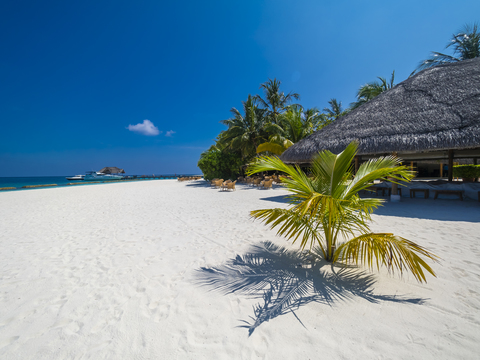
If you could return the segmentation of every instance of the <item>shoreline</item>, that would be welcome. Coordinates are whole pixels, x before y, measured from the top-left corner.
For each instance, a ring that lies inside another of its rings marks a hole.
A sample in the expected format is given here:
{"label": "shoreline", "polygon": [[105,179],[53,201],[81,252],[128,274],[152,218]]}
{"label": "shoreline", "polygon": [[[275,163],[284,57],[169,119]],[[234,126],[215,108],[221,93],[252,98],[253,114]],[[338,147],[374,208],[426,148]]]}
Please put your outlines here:
{"label": "shoreline", "polygon": [[[48,182],[40,184],[28,184],[20,186],[11,186],[12,183],[8,183],[7,182],[8,186],[1,186],[2,184],[0,181],[0,193],[5,191],[22,190],[43,188],[50,187],[63,187],[79,185],[90,185],[104,183],[112,183],[134,181],[157,180],[170,180],[175,179],[175,180],[184,175],[156,175],[156,177],[149,177],[147,176],[143,177],[129,178],[114,180],[90,181],[81,181],[57,183],[50,183]],[[26,179],[30,178],[35,179],[42,178],[40,177],[10,177],[10,178],[15,179]],[[60,178],[64,182],[65,176],[52,177],[46,176],[43,178],[50,179]],[[9,179],[8,177],[4,177],[0,179]]]}
{"label": "shoreline", "polygon": [[[480,349],[478,338],[480,331],[480,277],[478,233],[480,229],[480,208],[475,201],[407,199],[399,203],[387,203],[373,215],[372,231],[389,231],[417,242],[442,258],[432,265],[438,277],[429,276],[426,284],[420,285],[409,275],[400,276],[354,267],[347,271],[321,262],[313,269],[297,268],[299,248],[249,216],[250,210],[286,206],[284,189],[262,190],[238,183],[236,192],[214,190],[204,181],[171,181],[122,182],[120,186],[53,188],[49,191],[5,192],[0,203],[3,235],[0,239],[2,268],[0,288],[0,358],[81,359],[111,358],[228,359],[318,358],[318,352],[333,359],[369,359],[381,356],[396,359],[475,359]],[[292,290],[297,294],[282,311],[276,312],[275,305],[286,295],[279,289]],[[251,282],[258,277],[264,282]]]}

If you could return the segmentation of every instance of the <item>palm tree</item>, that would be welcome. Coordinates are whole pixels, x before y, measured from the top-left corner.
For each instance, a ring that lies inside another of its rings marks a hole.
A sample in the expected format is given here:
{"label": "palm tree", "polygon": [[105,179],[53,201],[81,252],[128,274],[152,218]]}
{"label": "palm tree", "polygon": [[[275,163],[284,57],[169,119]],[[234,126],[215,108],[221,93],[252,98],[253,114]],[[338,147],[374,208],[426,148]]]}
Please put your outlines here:
{"label": "palm tree", "polygon": [[332,121],[345,114],[345,110],[342,107],[342,102],[334,98],[333,98],[328,101],[328,103],[330,106],[330,108],[326,107],[323,110],[327,116],[327,117],[331,119]]}
{"label": "palm tree", "polygon": [[340,117],[346,115],[349,111],[349,109],[344,109],[342,106],[342,102],[334,98],[333,98],[328,101],[329,107],[325,107],[322,114],[320,114],[320,120],[317,125],[317,130],[328,125]]}
{"label": "palm tree", "polygon": [[357,101],[349,105],[352,110],[369,101],[383,92],[389,90],[395,86],[394,81],[395,71],[393,71],[389,83],[384,77],[377,77],[381,82],[375,81],[361,86],[357,93],[356,98],[357,96]]}
{"label": "palm tree", "polygon": [[265,123],[265,110],[259,108],[257,104],[257,100],[255,96],[249,95],[246,101],[242,101],[244,114],[243,116],[235,107],[230,110],[233,115],[230,119],[219,121],[229,128],[223,132],[221,139],[222,143],[226,145],[228,149],[241,152],[244,158],[248,158],[256,153],[256,149],[259,144],[267,140],[267,135],[264,129]]}
{"label": "palm tree", "polygon": [[258,94],[256,97],[259,102],[262,106],[267,112],[266,116],[268,117],[270,122],[276,124],[279,116],[284,110],[294,99],[296,100],[300,99],[299,94],[290,92],[291,93],[286,94],[280,90],[281,81],[275,79],[272,80],[270,79],[266,82],[260,85],[260,89],[263,89],[265,99],[262,99]]}
{"label": "palm tree", "polygon": [[369,267],[387,266],[389,270],[402,272],[409,270],[419,282],[426,281],[424,270],[435,276],[434,272],[421,256],[434,260],[438,258],[416,243],[389,233],[372,233],[367,223],[371,219],[370,214],[383,203],[383,199],[373,198],[360,198],[358,193],[370,186],[373,180],[381,178],[394,182],[402,180],[410,181],[414,175],[404,166],[399,166],[401,160],[393,156],[388,156],[370,160],[360,166],[354,177],[352,173],[352,162],[357,152],[358,145],[351,142],[344,151],[337,155],[327,151],[322,151],[313,159],[312,168],[313,178],[309,178],[299,167],[288,166],[276,157],[261,157],[258,161],[251,164],[247,172],[251,174],[263,171],[276,171],[285,173],[290,177],[281,180],[290,192],[290,209],[268,209],[251,211],[252,216],[263,221],[272,228],[278,228],[278,233],[294,241],[300,239],[301,248],[317,246],[322,257],[329,262],[356,263],[362,262]]}
{"label": "palm tree", "polygon": [[303,114],[304,118],[304,121],[309,129],[311,129],[311,133],[315,132],[316,131],[324,125],[322,125],[323,119],[321,112],[315,107],[312,108],[304,110]]}
{"label": "palm tree", "polygon": [[477,22],[472,25],[467,24],[457,34],[452,35],[451,41],[447,44],[446,49],[453,46],[453,55],[449,55],[438,52],[431,52],[432,57],[423,61],[418,65],[417,69],[412,72],[410,76],[414,75],[418,71],[435,66],[480,57],[480,34]]}
{"label": "palm tree", "polygon": [[273,135],[269,136],[269,141],[261,144],[257,148],[257,153],[268,151],[274,154],[279,155],[285,151],[286,149],[307,136],[313,133],[318,127],[321,115],[317,108],[308,109],[304,111],[300,105],[292,105],[287,107],[287,111],[280,115],[277,123],[273,124],[271,123],[266,125],[265,130]]}

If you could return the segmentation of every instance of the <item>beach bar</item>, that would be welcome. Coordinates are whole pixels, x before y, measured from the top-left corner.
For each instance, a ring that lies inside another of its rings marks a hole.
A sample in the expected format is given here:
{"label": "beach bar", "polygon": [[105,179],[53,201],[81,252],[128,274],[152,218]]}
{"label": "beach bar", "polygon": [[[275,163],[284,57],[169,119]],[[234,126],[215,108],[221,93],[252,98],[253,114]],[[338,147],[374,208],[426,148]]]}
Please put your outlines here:
{"label": "beach bar", "polygon": [[448,164],[448,186],[452,186],[452,170],[455,159],[467,159],[475,164],[480,156],[480,58],[455,63],[426,69],[411,77],[373,99],[287,149],[281,156],[282,161],[291,164],[308,165],[315,154],[325,149],[338,154],[352,141],[357,141],[359,145],[355,166],[373,157],[395,154],[409,165],[416,161],[437,161],[440,177],[444,172],[444,165]]}

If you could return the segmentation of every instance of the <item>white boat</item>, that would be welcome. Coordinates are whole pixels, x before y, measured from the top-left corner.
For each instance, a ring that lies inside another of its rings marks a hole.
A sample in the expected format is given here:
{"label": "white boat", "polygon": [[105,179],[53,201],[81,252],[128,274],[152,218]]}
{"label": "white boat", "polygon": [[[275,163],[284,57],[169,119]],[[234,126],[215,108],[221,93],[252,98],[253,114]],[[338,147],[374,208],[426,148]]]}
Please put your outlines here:
{"label": "white boat", "polygon": [[84,177],[85,182],[86,181],[99,181],[118,180],[123,179],[123,175],[107,174],[97,172],[93,171],[88,171]]}
{"label": "white boat", "polygon": [[66,177],[67,180],[84,180],[85,175],[76,175],[72,177]]}

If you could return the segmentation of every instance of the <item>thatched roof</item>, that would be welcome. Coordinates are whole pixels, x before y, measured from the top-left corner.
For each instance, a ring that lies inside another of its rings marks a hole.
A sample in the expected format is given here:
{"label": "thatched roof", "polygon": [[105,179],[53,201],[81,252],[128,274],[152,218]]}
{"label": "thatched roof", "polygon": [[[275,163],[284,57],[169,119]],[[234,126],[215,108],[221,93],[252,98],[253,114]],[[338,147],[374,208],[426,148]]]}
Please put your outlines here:
{"label": "thatched roof", "polygon": [[295,144],[282,154],[281,159],[286,162],[309,162],[314,154],[326,149],[339,154],[353,139],[359,142],[359,155],[391,153],[393,152],[414,153],[453,149],[480,148],[480,57],[424,70],[397,85],[324,128]]}
{"label": "thatched roof", "polygon": [[125,171],[124,170],[117,167],[104,167],[98,172],[105,174],[116,174],[125,173]]}

